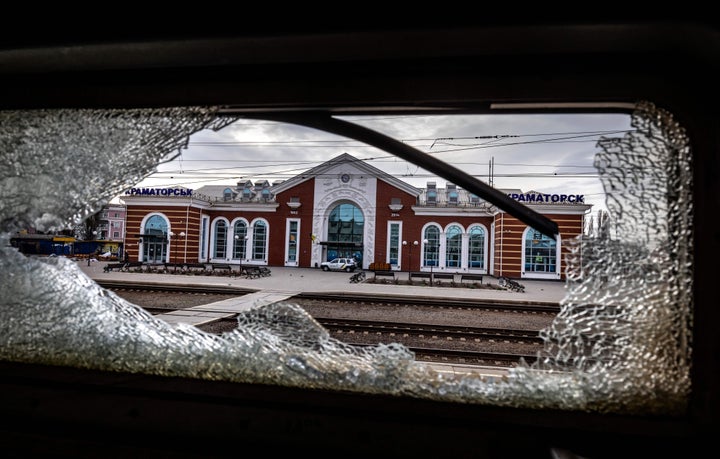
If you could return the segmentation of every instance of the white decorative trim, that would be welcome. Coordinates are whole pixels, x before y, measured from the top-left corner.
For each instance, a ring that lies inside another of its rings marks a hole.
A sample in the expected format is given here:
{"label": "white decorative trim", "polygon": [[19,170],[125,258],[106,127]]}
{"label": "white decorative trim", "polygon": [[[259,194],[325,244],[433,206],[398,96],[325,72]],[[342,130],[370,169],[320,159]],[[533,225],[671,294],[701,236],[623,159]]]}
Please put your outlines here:
{"label": "white decorative trim", "polygon": [[446,216],[458,218],[459,217],[472,217],[476,218],[487,217],[491,217],[496,214],[485,209],[454,207],[435,207],[413,206],[412,209],[415,215],[420,216],[436,216],[434,217]]}
{"label": "white decorative trim", "polygon": [[[342,183],[339,179],[331,180],[315,180],[315,197],[312,227],[312,231],[321,241],[327,236],[327,223],[330,211],[337,204],[343,202],[349,202],[359,207],[363,214],[364,219],[363,238],[363,263],[365,267],[374,256],[375,248],[375,232],[377,215],[376,200],[377,179],[369,176],[366,180],[363,176],[363,180],[351,180],[347,183]],[[313,243],[311,255],[311,265],[320,264],[322,255],[322,245]],[[353,177],[361,175],[366,175],[364,171],[356,171],[344,164],[337,168]],[[329,176],[337,172],[330,168],[326,171]]]}

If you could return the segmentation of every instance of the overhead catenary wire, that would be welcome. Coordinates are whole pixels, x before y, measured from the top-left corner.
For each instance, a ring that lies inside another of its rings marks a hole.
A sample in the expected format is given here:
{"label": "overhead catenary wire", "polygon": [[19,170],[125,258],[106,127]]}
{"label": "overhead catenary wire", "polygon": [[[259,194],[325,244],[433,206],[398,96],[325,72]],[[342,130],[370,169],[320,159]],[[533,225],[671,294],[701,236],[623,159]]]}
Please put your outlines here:
{"label": "overhead catenary wire", "polygon": [[[252,159],[222,158],[191,159],[190,155],[185,155],[177,169],[158,170],[150,177],[156,180],[167,180],[169,183],[154,186],[174,186],[180,181],[196,187],[214,183],[225,184],[229,181],[246,180],[281,180],[305,173],[326,160],[274,160],[264,155],[261,164]],[[581,130],[489,135],[471,136],[416,137],[402,139],[403,143],[414,144],[419,147],[437,147],[437,142],[451,142],[459,148],[437,149],[425,154],[434,155],[476,149],[496,148],[514,145],[539,145],[560,142],[572,142],[595,143],[599,137],[627,133],[633,130],[608,129],[604,130]],[[306,139],[289,140],[221,141],[188,141],[188,149],[214,147],[241,149],[291,148],[312,149],[377,148],[352,139]],[[493,178],[574,179],[595,179],[599,177],[592,165],[576,164],[540,164],[512,162],[494,162],[495,166],[506,168],[526,168],[534,171],[511,171],[493,172]],[[388,172],[387,176],[403,179],[435,179],[438,175],[427,172],[415,165],[415,172]],[[358,159],[367,163],[398,162],[398,157],[394,155],[377,155]],[[474,166],[486,168],[487,163],[483,160],[477,161],[451,161],[454,165],[470,172]],[[474,171],[469,176],[494,182],[487,174]],[[216,164],[223,167],[188,167],[189,164]],[[245,123],[246,127],[250,124],[281,124],[276,122]],[[539,168],[551,168],[556,170],[543,171]],[[172,160],[163,166],[173,166]],[[476,142],[465,146],[463,142]]]}
{"label": "overhead catenary wire", "polygon": [[559,231],[557,223],[545,216],[519,203],[483,182],[454,167],[382,133],[331,116],[327,113],[317,112],[294,112],[290,113],[258,113],[252,114],[252,118],[269,119],[314,128],[323,131],[356,139],[375,146],[382,150],[404,159],[440,176],[452,181],[491,203],[498,206],[515,217],[553,239],[557,238]]}
{"label": "overhead catenary wire", "polygon": [[[573,139],[611,135],[629,132],[631,130],[596,130],[594,131],[577,131],[542,133],[506,134],[498,134],[479,136],[446,137],[405,139],[401,141],[407,143],[432,140],[431,148],[437,141],[480,139],[493,139],[529,137],[541,137],[555,136],[555,137],[522,142],[500,143],[473,145],[453,149],[437,150],[427,154],[436,154],[478,148],[493,148],[512,145],[552,143],[564,139]],[[190,146],[252,147],[274,146],[285,148],[291,147],[308,148],[316,148],[325,147],[336,148],[340,145],[356,144],[352,148],[376,148],[352,139],[338,139],[332,140],[315,139],[311,140],[255,141],[197,141],[189,142]],[[315,161],[298,161],[290,162],[284,161],[275,163],[267,158],[262,158],[263,167],[275,167],[285,165],[295,165],[309,168],[321,162]],[[258,171],[243,171],[242,176],[255,175],[267,175],[276,177],[301,171],[300,167],[292,170],[262,172]],[[257,160],[221,159],[208,159],[196,160],[184,158],[183,162],[222,162],[240,164],[256,162]],[[362,159],[368,161],[398,160],[394,155]],[[453,163],[459,165],[480,165],[485,163],[460,162],[455,161]],[[526,167],[541,167],[544,165],[525,164]],[[214,170],[231,170],[233,167],[228,167]],[[204,169],[185,170],[185,172],[194,172]],[[558,165],[555,167],[573,167],[566,165]],[[498,166],[504,166],[504,163],[497,163]],[[593,167],[579,165],[575,167]]]}

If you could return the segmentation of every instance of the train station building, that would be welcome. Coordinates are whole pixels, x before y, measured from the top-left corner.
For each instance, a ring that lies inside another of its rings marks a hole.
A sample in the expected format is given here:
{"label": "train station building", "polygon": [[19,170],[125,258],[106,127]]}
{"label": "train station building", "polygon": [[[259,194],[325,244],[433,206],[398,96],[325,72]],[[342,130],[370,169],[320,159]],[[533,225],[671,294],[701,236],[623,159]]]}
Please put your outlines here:
{"label": "train station building", "polygon": [[193,190],[185,188],[132,188],[121,198],[126,206],[125,248],[131,261],[150,263],[216,263],[254,266],[318,267],[320,263],[338,257],[354,257],[361,268],[477,274],[529,279],[564,279],[564,260],[570,249],[568,242],[582,234],[591,205],[585,204],[582,194],[548,194],[534,190],[501,190],[514,199],[555,221],[561,231],[557,240],[549,238],[479,197],[450,183],[427,182],[425,188],[417,188],[346,153],[287,180],[270,183],[266,181],[243,181],[229,186],[213,185]]}

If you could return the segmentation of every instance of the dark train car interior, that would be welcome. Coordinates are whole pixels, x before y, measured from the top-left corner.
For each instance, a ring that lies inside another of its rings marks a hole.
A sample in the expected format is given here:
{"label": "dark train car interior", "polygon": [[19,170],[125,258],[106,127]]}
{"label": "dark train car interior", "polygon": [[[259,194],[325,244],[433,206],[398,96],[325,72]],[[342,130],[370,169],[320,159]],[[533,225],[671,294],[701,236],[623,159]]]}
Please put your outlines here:
{"label": "dark train car interior", "polygon": [[578,21],[562,20],[400,27],[257,29],[234,33],[173,32],[83,33],[77,28],[52,36],[4,36],[0,48],[0,107],[4,110],[71,108],[113,109],[184,106],[221,106],[230,112],[283,120],[320,114],[467,113],[557,113],[622,111],[624,106],[646,100],[668,111],[686,128],[692,145],[694,250],[691,393],[686,414],[678,417],[621,415],[440,402],[388,395],[364,394],[130,374],[0,361],[0,455],[7,457],[222,457],[256,451],[279,454],[300,453],[357,457],[504,457],[543,458],[692,457],[706,448],[712,452],[718,433],[718,391],[720,375],[715,259],[720,250],[715,214],[720,208],[720,146],[717,81],[720,62],[720,31],[716,24],[694,21]]}

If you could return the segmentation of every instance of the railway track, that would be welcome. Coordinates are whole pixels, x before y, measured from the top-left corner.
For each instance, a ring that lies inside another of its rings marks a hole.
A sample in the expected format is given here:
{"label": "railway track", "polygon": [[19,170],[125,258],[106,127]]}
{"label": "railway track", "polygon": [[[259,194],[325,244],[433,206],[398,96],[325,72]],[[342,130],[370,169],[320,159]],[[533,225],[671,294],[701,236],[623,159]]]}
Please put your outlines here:
{"label": "railway track", "polygon": [[185,293],[208,294],[226,294],[232,296],[236,296],[254,292],[256,290],[238,287],[219,285],[196,285],[188,284],[184,285],[143,282],[119,281],[95,279],[95,283],[106,289],[114,291],[125,291],[129,290],[138,291],[142,291],[150,293],[155,292],[168,292]]}
{"label": "railway track", "polygon": [[[352,297],[341,295],[300,295],[291,299],[309,312],[335,339],[356,346],[367,346],[393,342],[402,344],[415,353],[416,359],[420,361],[504,367],[516,366],[521,359],[531,364],[543,348],[543,342],[539,335],[540,327],[520,328],[512,326],[514,320],[527,316],[549,317],[559,310],[559,306],[505,303],[472,303],[449,300],[427,301],[422,298]],[[152,314],[166,313],[177,309],[193,295],[204,305],[213,301],[203,302],[205,297],[216,295],[231,297],[247,293],[237,289],[224,287],[184,286],[116,283],[104,286],[121,296],[133,293],[136,303]],[[363,318],[333,317],[334,313],[373,315],[373,310],[412,311],[413,317],[398,315],[389,320]],[[468,325],[469,321],[456,317],[471,317],[475,320],[484,314],[506,317],[505,325],[486,327]],[[237,327],[236,318],[227,318],[197,327],[207,332],[218,333],[231,331]],[[457,324],[428,323],[422,320],[430,317],[456,318]],[[158,298],[169,300],[166,306],[145,305],[142,298]]]}
{"label": "railway track", "polygon": [[557,314],[560,310],[560,306],[555,303],[529,302],[502,302],[487,300],[479,300],[475,302],[471,302],[449,298],[397,297],[389,299],[385,296],[360,295],[350,294],[345,295],[327,294],[300,294],[293,298],[300,300],[312,300],[318,302],[338,304],[345,303],[359,305],[365,303],[399,305],[405,305],[409,304],[442,309],[485,310],[508,311]]}
{"label": "railway track", "polygon": [[316,317],[314,318],[325,327],[335,331],[358,332],[362,333],[402,335],[431,336],[449,339],[482,340],[512,340],[539,344],[543,342],[538,335],[538,330],[485,328],[432,324],[408,323],[340,319]]}
{"label": "railway track", "polygon": [[421,348],[412,346],[408,348],[415,354],[416,360],[421,361],[439,363],[474,365],[501,367],[513,367],[518,365],[522,359],[528,364],[534,363],[537,359],[537,354],[522,354],[498,353],[479,351],[463,351],[444,349]]}
{"label": "railway track", "polygon": [[[372,333],[367,329],[382,329],[366,322],[363,328],[358,330],[351,330],[348,323],[338,328],[333,327],[332,322],[321,319],[316,319],[335,338],[347,344],[360,347],[377,345],[382,342],[387,343],[394,342],[402,344],[415,354],[416,360],[437,363],[490,366],[497,367],[512,367],[518,365],[521,359],[530,364],[536,360],[538,354],[542,349],[542,343],[538,336],[522,339],[534,341],[533,345],[523,345],[524,351],[518,352],[507,352],[487,350],[488,343],[496,342],[501,348],[507,348],[513,339],[517,339],[516,333],[528,334],[528,331],[517,331],[511,330],[505,335],[502,330],[496,330],[487,336],[486,340],[468,342],[466,338],[459,334],[455,335],[454,343],[467,344],[466,348],[452,348],[447,340],[448,336],[440,337],[441,346],[431,344],[438,341],[418,336],[413,338],[411,332],[404,337],[392,332],[380,333],[376,332]],[[208,325],[198,326],[202,330],[215,333],[230,332],[236,328],[238,322],[233,318],[225,318]],[[394,324],[396,328],[409,329],[408,324]]]}
{"label": "railway track", "polygon": [[[480,300],[472,303],[467,301],[448,298],[396,297],[389,298],[385,295],[351,294],[325,294],[303,293],[293,297],[293,300],[299,300],[339,304],[345,304],[361,305],[366,303],[396,305],[415,305],[441,309],[482,310],[508,311],[555,314],[561,311],[557,303],[528,302],[502,302],[486,300]],[[104,288],[115,291],[130,290],[152,292],[183,292],[192,293],[240,295],[251,293],[257,290],[221,285],[214,286],[162,284],[143,282],[112,281],[97,279],[96,283]]]}

